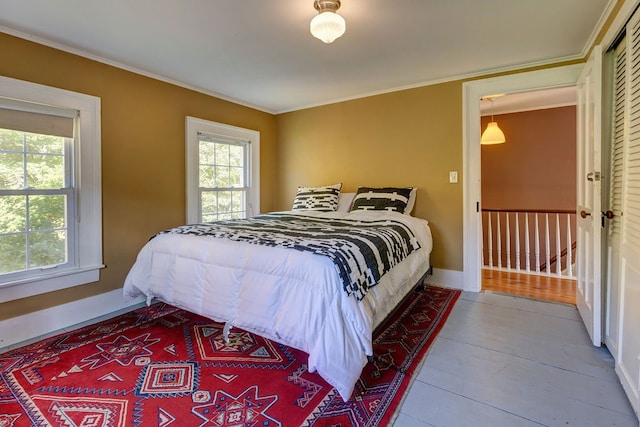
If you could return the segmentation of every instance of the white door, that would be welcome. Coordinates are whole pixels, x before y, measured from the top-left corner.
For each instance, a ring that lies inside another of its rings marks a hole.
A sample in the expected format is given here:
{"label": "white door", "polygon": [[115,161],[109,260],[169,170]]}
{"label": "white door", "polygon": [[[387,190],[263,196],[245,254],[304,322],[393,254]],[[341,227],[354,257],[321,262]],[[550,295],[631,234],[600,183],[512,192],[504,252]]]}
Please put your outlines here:
{"label": "white door", "polygon": [[577,152],[578,156],[577,173],[577,242],[576,269],[577,273],[576,304],[594,345],[600,347],[602,338],[601,313],[601,165],[601,146],[602,56],[601,47],[596,45],[578,81],[577,130]]}

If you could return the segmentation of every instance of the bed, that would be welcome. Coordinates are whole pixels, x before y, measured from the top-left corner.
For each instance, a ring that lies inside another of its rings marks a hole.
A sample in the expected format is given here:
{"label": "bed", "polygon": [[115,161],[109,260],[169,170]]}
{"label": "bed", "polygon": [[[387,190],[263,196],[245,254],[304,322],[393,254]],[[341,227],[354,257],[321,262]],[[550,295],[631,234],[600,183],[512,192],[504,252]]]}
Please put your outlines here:
{"label": "bed", "polygon": [[[152,238],[141,250],[125,281],[124,296],[129,299],[144,295],[149,303],[154,298],[226,324],[225,330],[240,328],[309,353],[308,368],[310,372],[316,371],[337,390],[344,400],[348,400],[367,360],[372,354],[372,332],[428,271],[432,240],[427,221],[402,213],[385,210],[358,209],[346,212],[342,210],[328,212],[302,209],[257,216],[255,221],[285,220],[294,224],[310,222],[325,224],[349,223],[360,224],[391,224],[398,230],[410,230],[412,246],[405,257],[390,263],[389,270],[362,288],[345,285],[344,272],[330,256],[319,255],[315,250],[301,250],[272,243],[266,233],[259,233],[259,239],[265,238],[268,242],[257,242],[240,232],[241,237],[231,237],[218,230],[204,233],[199,225],[180,227],[162,232]],[[348,270],[360,270],[351,258],[346,263]],[[282,228],[278,222],[274,229]],[[362,279],[362,274],[354,274]]]}

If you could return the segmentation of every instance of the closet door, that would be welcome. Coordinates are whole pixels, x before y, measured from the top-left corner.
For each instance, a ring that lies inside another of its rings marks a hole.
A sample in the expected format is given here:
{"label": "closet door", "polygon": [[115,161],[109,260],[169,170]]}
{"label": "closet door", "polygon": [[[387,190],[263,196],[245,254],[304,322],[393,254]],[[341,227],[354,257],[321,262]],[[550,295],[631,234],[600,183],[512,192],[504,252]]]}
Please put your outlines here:
{"label": "closet door", "polygon": [[621,225],[620,266],[620,303],[618,357],[616,357],[616,370],[636,412],[640,410],[639,396],[640,392],[640,265],[640,13],[636,12],[627,26],[626,34],[627,44],[627,85],[628,137],[625,143],[624,152]]}
{"label": "closet door", "polygon": [[615,358],[618,349],[620,292],[620,255],[622,215],[624,144],[627,127],[626,104],[626,39],[623,39],[617,46],[613,54],[613,68],[612,131],[609,158],[608,203],[606,207],[608,215],[605,213],[607,220],[605,252],[606,262],[606,299],[604,341],[611,353]]}
{"label": "closet door", "polygon": [[596,45],[578,81],[577,130],[577,152],[578,156],[577,169],[577,230],[576,263],[577,278],[576,287],[576,304],[594,346],[600,346],[602,341],[601,284],[601,225],[600,221],[601,211],[601,158],[602,64],[602,54],[600,46]]}

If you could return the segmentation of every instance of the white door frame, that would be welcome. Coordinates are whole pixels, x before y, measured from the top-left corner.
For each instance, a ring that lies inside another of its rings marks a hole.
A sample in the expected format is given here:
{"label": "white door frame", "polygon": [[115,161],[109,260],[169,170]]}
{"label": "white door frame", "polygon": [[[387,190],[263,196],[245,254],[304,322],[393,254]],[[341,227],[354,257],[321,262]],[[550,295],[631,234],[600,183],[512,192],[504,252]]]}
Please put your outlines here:
{"label": "white door frame", "polygon": [[476,292],[481,291],[481,228],[480,151],[481,122],[480,109],[480,101],[481,97],[502,93],[514,93],[558,87],[575,86],[584,64],[576,64],[561,67],[466,82],[463,85],[463,238],[463,260],[464,290]]}

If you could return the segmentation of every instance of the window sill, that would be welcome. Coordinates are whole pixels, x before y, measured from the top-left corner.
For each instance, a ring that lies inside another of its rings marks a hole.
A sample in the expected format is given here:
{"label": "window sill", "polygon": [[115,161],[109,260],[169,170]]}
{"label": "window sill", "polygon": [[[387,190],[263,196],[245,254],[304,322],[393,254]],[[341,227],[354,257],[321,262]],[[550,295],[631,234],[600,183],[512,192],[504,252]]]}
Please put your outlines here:
{"label": "window sill", "polygon": [[0,284],[0,303],[1,303],[59,290],[94,282],[99,281],[99,271],[106,266],[103,265],[97,266],[78,268],[37,277],[28,278]]}

